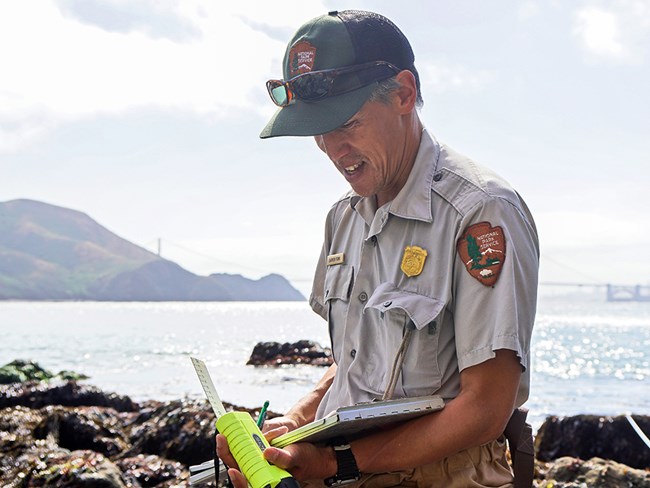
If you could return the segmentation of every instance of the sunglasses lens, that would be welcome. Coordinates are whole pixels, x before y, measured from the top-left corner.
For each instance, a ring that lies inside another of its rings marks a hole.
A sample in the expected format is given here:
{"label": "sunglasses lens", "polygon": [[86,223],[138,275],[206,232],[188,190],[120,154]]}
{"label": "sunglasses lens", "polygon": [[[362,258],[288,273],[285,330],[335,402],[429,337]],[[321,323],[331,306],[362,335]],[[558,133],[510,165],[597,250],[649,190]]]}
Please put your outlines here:
{"label": "sunglasses lens", "polygon": [[270,89],[270,93],[273,100],[276,104],[280,106],[284,106],[288,104],[288,99],[286,87],[284,85],[280,85]]}
{"label": "sunglasses lens", "polygon": [[275,104],[281,107],[287,106],[291,101],[293,95],[289,92],[287,87],[282,81],[278,80],[269,80],[266,85],[268,93]]}

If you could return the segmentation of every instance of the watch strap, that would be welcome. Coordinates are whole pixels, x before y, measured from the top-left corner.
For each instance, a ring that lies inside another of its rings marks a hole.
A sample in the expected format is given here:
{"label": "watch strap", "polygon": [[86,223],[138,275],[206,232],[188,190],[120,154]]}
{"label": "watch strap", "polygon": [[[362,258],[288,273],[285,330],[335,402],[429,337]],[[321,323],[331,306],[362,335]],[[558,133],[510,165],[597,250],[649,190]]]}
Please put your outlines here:
{"label": "watch strap", "polygon": [[330,487],[345,485],[351,483],[360,479],[362,473],[360,473],[350,446],[346,441],[342,439],[332,446],[336,455],[337,463],[337,472],[335,476],[328,478],[324,480],[325,484]]}

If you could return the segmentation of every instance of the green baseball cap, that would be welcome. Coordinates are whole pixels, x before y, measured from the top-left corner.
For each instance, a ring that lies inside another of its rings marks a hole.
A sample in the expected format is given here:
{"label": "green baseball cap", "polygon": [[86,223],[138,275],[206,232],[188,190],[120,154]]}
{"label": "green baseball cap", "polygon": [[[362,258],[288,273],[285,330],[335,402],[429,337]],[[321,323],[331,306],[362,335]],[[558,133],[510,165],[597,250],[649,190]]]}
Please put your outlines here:
{"label": "green baseball cap", "polygon": [[298,29],[287,47],[283,62],[283,81],[291,80],[297,76],[340,68],[362,69],[375,60],[391,64],[396,70],[388,74],[366,78],[359,76],[353,90],[316,99],[302,99],[297,95],[289,104],[278,109],[261,133],[260,138],[283,136],[311,136],[327,133],[343,125],[357,112],[370,97],[380,81],[394,75],[401,70],[408,70],[414,73],[419,90],[419,77],[414,65],[414,54],[406,37],[390,20],[376,13],[356,10],[334,11],[311,20]]}

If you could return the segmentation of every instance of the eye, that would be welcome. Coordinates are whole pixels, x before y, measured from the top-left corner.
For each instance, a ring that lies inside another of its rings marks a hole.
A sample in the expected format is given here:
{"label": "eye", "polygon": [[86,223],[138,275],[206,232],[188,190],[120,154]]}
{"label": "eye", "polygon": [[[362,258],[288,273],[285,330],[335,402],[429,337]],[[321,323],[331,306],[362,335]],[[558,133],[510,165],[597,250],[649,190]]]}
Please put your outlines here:
{"label": "eye", "polygon": [[349,129],[357,125],[358,123],[357,119],[352,119],[350,120],[341,126],[341,129]]}

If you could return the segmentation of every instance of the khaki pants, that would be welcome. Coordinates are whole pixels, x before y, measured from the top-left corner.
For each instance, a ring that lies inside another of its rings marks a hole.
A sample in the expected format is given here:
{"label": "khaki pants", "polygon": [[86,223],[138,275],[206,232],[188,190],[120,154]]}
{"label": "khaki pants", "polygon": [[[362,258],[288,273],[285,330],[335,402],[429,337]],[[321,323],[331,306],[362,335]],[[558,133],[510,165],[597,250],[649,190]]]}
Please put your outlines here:
{"label": "khaki pants", "polygon": [[[499,440],[463,451],[437,462],[419,467],[411,470],[389,473],[371,474],[363,475],[358,482],[344,486],[352,488],[387,488],[391,487],[446,488],[513,488],[513,476],[505,455],[506,450],[505,441]],[[301,483],[302,488],[322,488],[326,486],[320,479]]]}

